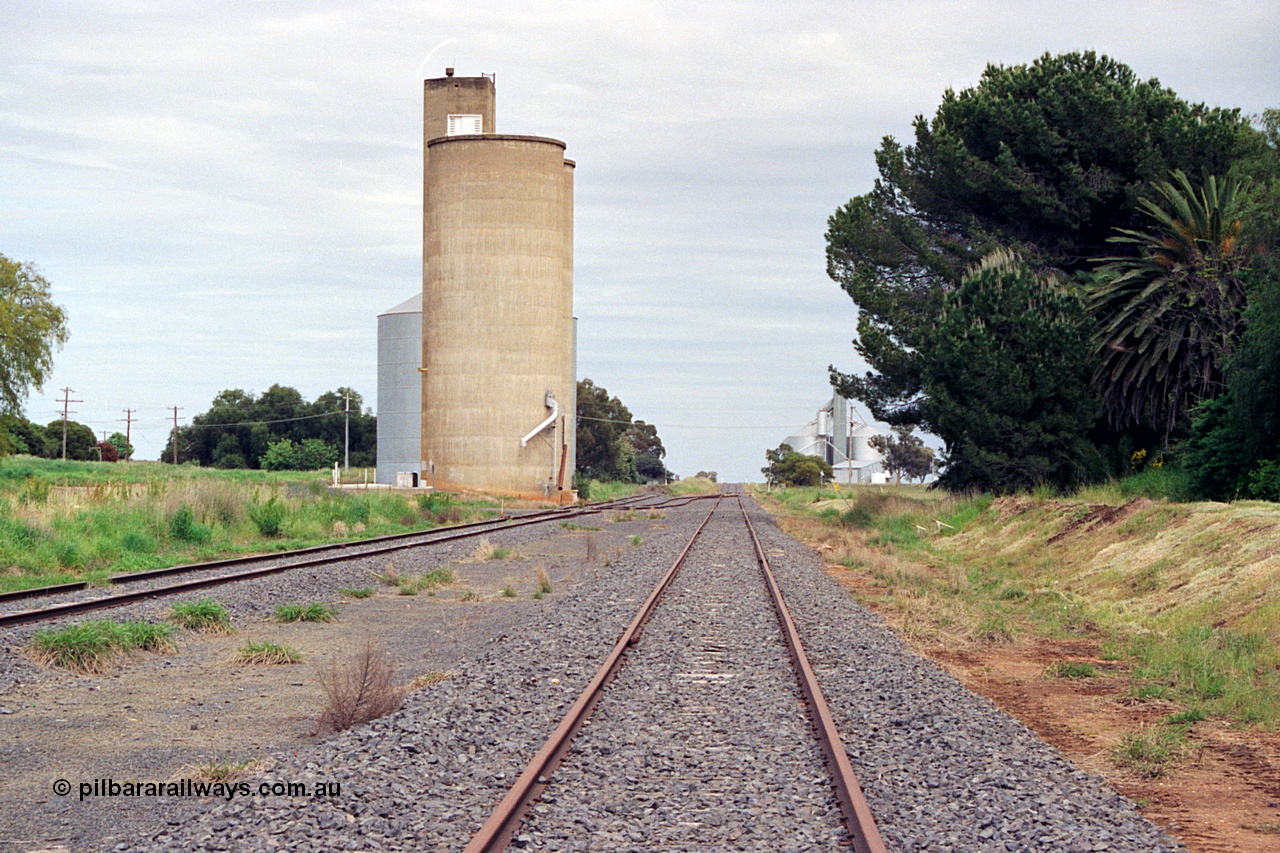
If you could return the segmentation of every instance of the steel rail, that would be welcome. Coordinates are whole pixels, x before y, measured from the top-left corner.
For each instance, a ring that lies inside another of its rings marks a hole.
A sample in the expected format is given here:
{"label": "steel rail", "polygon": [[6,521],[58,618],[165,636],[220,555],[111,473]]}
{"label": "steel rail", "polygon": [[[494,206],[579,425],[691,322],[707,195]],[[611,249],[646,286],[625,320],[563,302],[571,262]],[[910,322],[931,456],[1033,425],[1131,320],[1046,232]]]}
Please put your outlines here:
{"label": "steel rail", "polygon": [[[577,508],[567,512],[556,509],[537,516],[505,521],[501,526],[492,529],[475,530],[479,523],[471,523],[472,529],[436,536],[428,541],[410,542],[401,541],[361,551],[286,563],[211,577],[199,578],[175,584],[35,609],[0,614],[0,628],[54,619],[72,615],[121,606],[147,599],[163,597],[212,586],[256,578],[298,569],[315,567],[449,542],[489,533],[609,511],[613,506],[598,506],[587,508]],[[262,562],[268,560],[287,559],[292,552],[282,552],[274,555],[265,555],[252,558],[232,558],[238,561],[247,559]],[[396,534],[383,540],[402,540],[408,537],[439,533],[452,528],[442,528],[434,531],[424,531],[413,534]],[[169,573],[192,569],[188,567],[173,567]],[[378,540],[365,540],[357,544],[364,545]],[[194,564],[206,568],[209,564]]]}
{"label": "steel rail", "polygon": [[758,562],[768,588],[792,658],[811,719],[836,789],[837,797],[856,853],[887,853],[887,849],[879,833],[867,802],[850,764],[844,746],[790,613],[751,520],[739,496],[738,504],[753,542]]}
{"label": "steel rail", "polygon": [[[493,531],[507,529],[529,519],[554,520],[620,509],[650,508],[640,503],[646,496],[641,495],[579,507],[562,507],[525,513],[518,516],[507,515],[438,528],[307,547],[277,552],[228,558],[113,575],[106,582],[115,586],[179,574],[212,570],[272,560],[287,560],[302,555],[356,549],[419,537],[437,537],[414,544],[428,545],[441,540],[439,535],[493,524]],[[89,582],[82,581],[0,593],[0,604],[18,600],[66,594],[87,589]],[[376,555],[379,551],[360,552],[347,555],[344,559],[355,559],[367,552]],[[684,505],[659,501],[653,508]]]}
{"label": "steel rail", "polygon": [[627,649],[636,642],[657,604],[685,561],[694,543],[718,508],[721,496],[716,496],[716,502],[667,572],[655,587],[599,669],[544,745],[521,774],[488,820],[472,838],[463,853],[494,853],[504,850],[521,824],[528,810],[549,783],[550,777],[568,750],[576,733],[587,720],[606,687],[622,664]]}

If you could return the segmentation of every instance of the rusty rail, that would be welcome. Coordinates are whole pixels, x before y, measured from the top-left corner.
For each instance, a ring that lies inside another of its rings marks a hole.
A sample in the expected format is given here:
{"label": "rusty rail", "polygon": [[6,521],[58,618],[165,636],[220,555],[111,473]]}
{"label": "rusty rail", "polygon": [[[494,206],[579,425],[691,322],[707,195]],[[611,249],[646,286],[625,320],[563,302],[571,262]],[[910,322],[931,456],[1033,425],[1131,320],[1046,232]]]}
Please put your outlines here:
{"label": "rusty rail", "polygon": [[738,503],[752,540],[760,567],[774,604],[810,715],[836,789],[837,797],[856,853],[888,853],[866,800],[850,764],[842,741],[789,611],[750,518],[739,497]]}
{"label": "rusty rail", "polygon": [[504,850],[520,826],[529,808],[546,787],[552,774],[571,745],[573,737],[590,715],[605,688],[619,669],[628,647],[638,641],[644,625],[683,564],[694,543],[720,504],[718,497],[715,503],[670,568],[650,594],[594,677],[581,694],[544,745],[534,757],[489,818],[466,847],[464,853],[493,853]]}
{"label": "rusty rail", "polygon": [[[529,809],[550,782],[550,777],[571,746],[574,735],[588,719],[606,687],[621,666],[627,649],[636,642],[666,589],[670,586],[698,537],[720,505],[720,497],[641,608],[583,692],[489,818],[464,849],[464,853],[497,853],[504,850],[518,831]],[[755,530],[738,494],[734,495],[744,519],[783,632],[812,721],[832,778],[837,798],[856,853],[888,853],[847,757],[844,747],[792,619]]]}

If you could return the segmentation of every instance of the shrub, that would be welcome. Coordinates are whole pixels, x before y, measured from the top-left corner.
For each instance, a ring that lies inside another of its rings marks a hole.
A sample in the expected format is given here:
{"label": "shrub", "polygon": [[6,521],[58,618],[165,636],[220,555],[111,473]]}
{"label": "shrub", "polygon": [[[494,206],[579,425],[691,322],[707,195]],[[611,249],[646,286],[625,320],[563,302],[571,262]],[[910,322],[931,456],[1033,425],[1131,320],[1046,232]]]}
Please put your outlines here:
{"label": "shrub", "polygon": [[275,537],[281,534],[284,523],[288,516],[288,507],[273,495],[265,502],[261,503],[255,500],[249,504],[248,511],[250,518],[261,535],[267,537]]}
{"label": "shrub", "polygon": [[339,731],[376,719],[400,708],[404,700],[405,689],[395,684],[395,671],[389,656],[370,638],[366,638],[360,648],[345,660],[339,660],[336,656],[330,659],[328,667],[319,670],[319,680],[325,696],[325,703],[317,724],[318,731]]}
{"label": "shrub", "polygon": [[178,541],[193,543],[199,543],[204,542],[211,538],[212,532],[210,527],[196,521],[190,506],[184,504],[171,516],[168,526],[170,537]]}

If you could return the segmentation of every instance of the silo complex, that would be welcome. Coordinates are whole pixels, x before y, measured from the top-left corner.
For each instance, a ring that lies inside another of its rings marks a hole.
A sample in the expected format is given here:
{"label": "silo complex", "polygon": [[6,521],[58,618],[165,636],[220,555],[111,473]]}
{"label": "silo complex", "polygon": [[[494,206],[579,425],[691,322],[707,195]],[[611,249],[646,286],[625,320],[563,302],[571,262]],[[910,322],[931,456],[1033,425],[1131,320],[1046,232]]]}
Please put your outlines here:
{"label": "silo complex", "polygon": [[493,133],[493,82],[488,78],[446,78],[425,81],[424,138],[424,244],[422,322],[421,476],[423,484],[441,489],[467,488],[568,502],[573,499],[575,412],[574,322],[572,314],[573,220],[573,163],[564,158],[565,144],[555,139]]}

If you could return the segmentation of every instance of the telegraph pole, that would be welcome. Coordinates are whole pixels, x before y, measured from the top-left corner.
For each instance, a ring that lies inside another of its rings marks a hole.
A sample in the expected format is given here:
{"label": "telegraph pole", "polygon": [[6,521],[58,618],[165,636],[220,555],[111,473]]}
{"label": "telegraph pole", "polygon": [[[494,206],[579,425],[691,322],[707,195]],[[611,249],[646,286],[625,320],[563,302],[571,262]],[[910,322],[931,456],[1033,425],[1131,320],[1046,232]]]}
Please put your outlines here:
{"label": "telegraph pole", "polygon": [[84,402],[81,400],[72,400],[69,396],[73,391],[68,386],[63,389],[64,395],[62,417],[62,448],[61,459],[65,462],[67,458],[67,427],[68,415],[71,413],[68,408],[70,403]]}
{"label": "telegraph pole", "polygon": [[344,473],[349,472],[349,406],[350,396],[348,392],[344,397]]}
{"label": "telegraph pole", "polygon": [[179,439],[178,424],[178,413],[182,407],[173,406],[173,413],[173,463],[176,467],[178,463],[178,443]]}
{"label": "telegraph pole", "polygon": [[132,450],[131,441],[131,416],[136,410],[127,408],[125,411],[126,415],[126,446],[125,453],[126,461],[131,461],[131,454]]}

